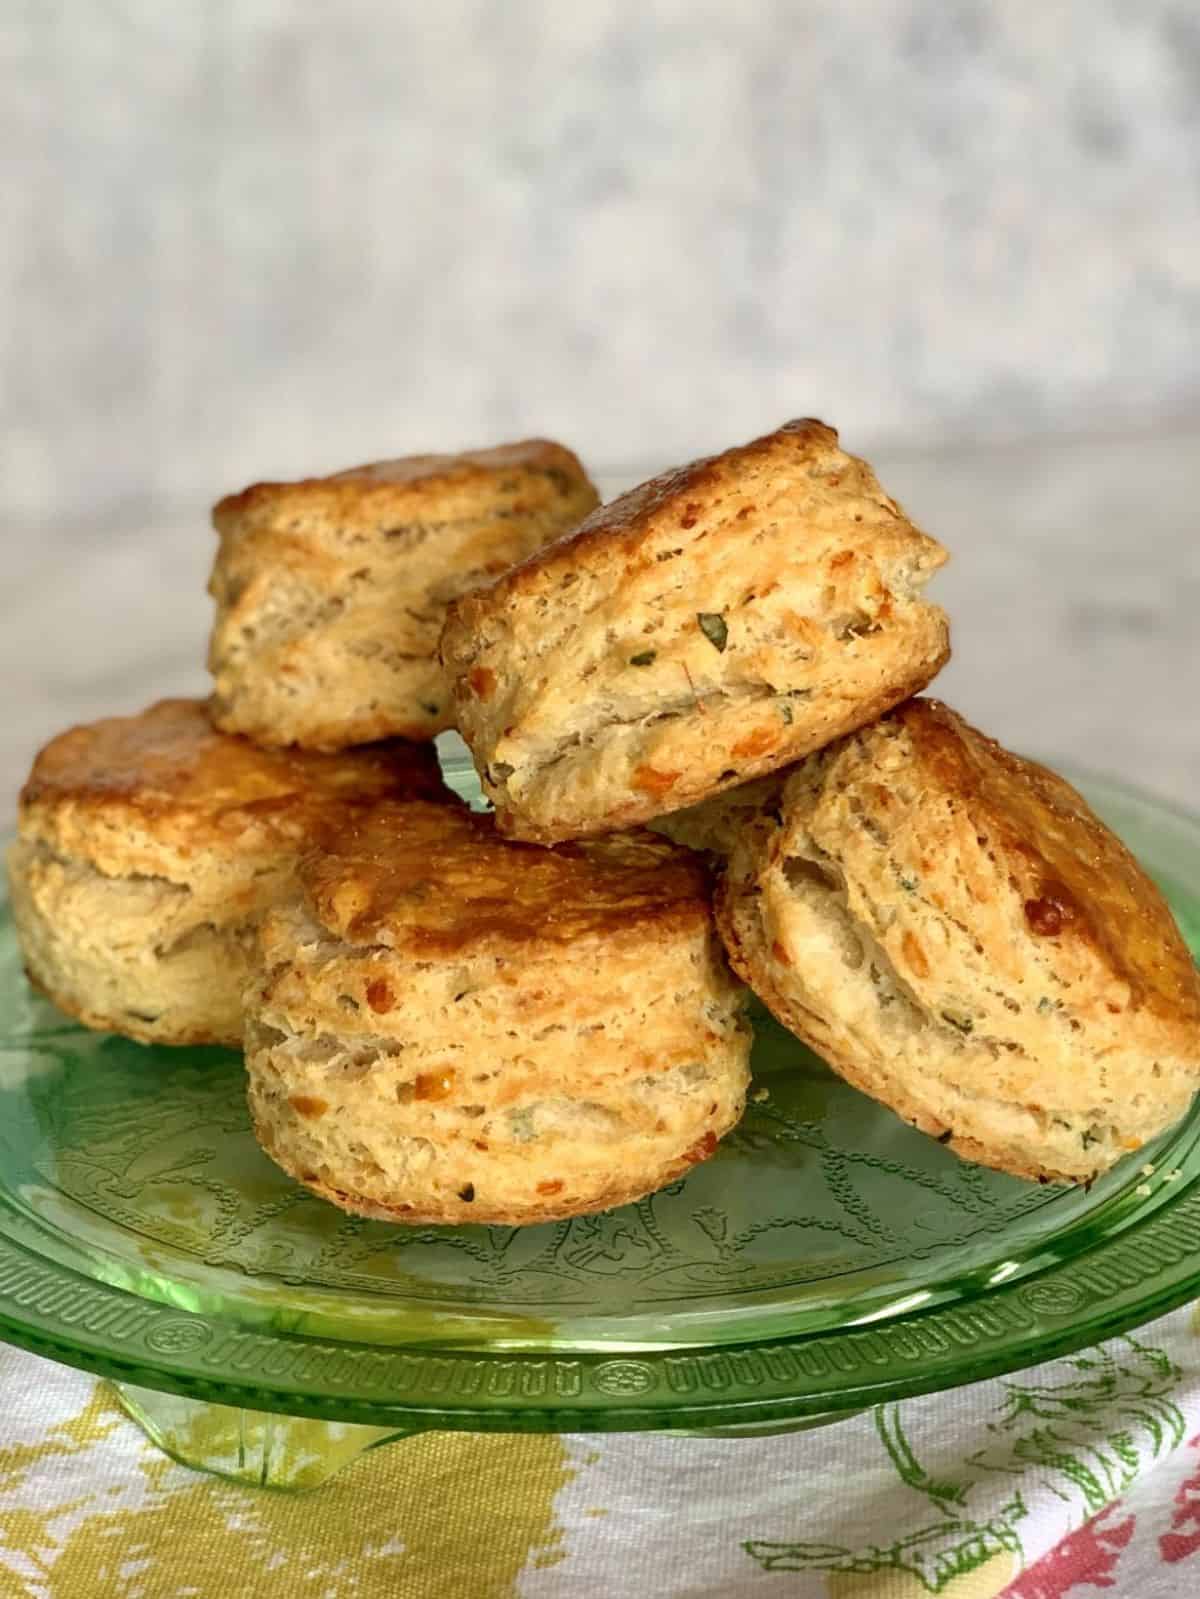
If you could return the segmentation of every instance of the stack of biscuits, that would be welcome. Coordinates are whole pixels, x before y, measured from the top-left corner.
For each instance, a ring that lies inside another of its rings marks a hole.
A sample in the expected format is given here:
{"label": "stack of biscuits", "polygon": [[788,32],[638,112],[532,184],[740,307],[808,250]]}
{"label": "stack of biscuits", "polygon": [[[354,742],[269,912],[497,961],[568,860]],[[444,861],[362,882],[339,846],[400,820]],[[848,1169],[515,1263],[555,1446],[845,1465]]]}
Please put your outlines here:
{"label": "stack of biscuits", "polygon": [[[146,1042],[242,1045],[254,1128],[265,1151],[296,1180],[349,1211],[405,1222],[531,1223],[604,1209],[655,1191],[710,1155],[741,1115],[748,1081],[747,987],[847,1080],[965,1158],[1038,1181],[1088,1181],[1180,1118],[1200,1083],[1200,976],[1158,890],[1065,780],[1004,750],[923,691],[950,655],[947,617],[923,592],[947,553],[916,527],[829,427],[809,419],[653,479],[603,507],[574,454],[544,440],[451,456],[414,457],[295,483],[262,483],[218,503],[210,701],[171,701],[60,735],[35,760],[9,861],[14,914],[32,981],[71,1016]],[[466,740],[492,813],[469,811],[443,781],[432,738],[451,728]]]}

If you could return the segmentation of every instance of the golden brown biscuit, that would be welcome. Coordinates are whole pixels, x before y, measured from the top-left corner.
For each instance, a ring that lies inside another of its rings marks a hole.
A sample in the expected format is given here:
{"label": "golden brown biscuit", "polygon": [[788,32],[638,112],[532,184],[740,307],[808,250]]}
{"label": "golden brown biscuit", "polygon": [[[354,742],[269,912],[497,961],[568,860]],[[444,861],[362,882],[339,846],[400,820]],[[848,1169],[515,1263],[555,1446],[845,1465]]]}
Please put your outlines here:
{"label": "golden brown biscuit", "polygon": [[1038,1180],[1088,1180],[1161,1132],[1184,1114],[1200,1082],[1200,977],[1164,900],[1127,850],[1062,778],[1003,749],[937,701],[916,699],[782,774],[741,827],[718,898],[718,919],[733,964],[785,1024],[820,1052],[843,1077],[967,1159]]}
{"label": "golden brown biscuit", "polygon": [[578,529],[491,586],[452,605],[441,646],[454,685],[459,726],[507,835],[545,842],[600,832],[669,813],[792,761],[873,718],[929,681],[949,656],[946,617],[922,598],[922,587],[947,556],[940,546],[918,530],[880,487],[869,465],[839,450],[834,430],[810,420],[788,423],[763,439],[666,473],[595,512]]}
{"label": "golden brown biscuit", "polygon": [[41,750],[21,797],[19,837],[7,856],[14,915],[31,979],[62,1009],[87,1025],[148,1041],[238,1043],[251,923],[279,891],[301,853],[366,801],[386,796],[450,801],[431,745],[391,742],[337,756],[261,749],[212,728],[202,701],[166,699],[134,717],[113,718],[68,730]]}
{"label": "golden brown biscuit", "polygon": [[708,878],[698,858],[644,832],[550,850],[502,842],[489,817],[432,806],[378,805],[328,851],[305,861],[294,896],[266,915],[259,938],[260,982],[247,990],[247,1059],[251,1110],[262,1147],[290,1174],[346,1210],[406,1222],[538,1222],[616,1206],[660,1187],[708,1156],[742,1113],[751,1036],[741,1013],[744,994],[729,973],[711,921]]}
{"label": "golden brown biscuit", "polygon": [[392,736],[428,738],[453,725],[452,701],[436,652],[448,600],[492,578],[577,523],[598,501],[577,457],[557,444],[537,440],[457,455],[422,456],[368,465],[324,478],[288,483],[260,483],[217,504],[212,517],[221,540],[209,588],[218,605],[208,661],[217,686],[212,709],[217,725],[265,744],[335,749]]}

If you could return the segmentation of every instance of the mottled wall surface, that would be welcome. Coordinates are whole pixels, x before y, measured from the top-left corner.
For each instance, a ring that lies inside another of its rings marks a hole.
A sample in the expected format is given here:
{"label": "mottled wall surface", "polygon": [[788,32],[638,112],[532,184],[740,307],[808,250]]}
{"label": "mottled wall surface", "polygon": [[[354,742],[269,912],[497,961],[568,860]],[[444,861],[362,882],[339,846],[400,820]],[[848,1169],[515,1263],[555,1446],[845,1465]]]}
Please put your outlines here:
{"label": "mottled wall surface", "polygon": [[107,524],[164,507],[194,510],[251,475],[327,469],[376,454],[550,430],[613,468],[667,459],[813,409],[839,423],[853,444],[1137,427],[1200,413],[1200,12],[1190,0],[1074,0],[1002,5],[983,0],[592,0],[581,2],[239,0],[200,6],[117,0],[98,8],[16,1],[0,19],[0,340],[0,508],[10,521]]}

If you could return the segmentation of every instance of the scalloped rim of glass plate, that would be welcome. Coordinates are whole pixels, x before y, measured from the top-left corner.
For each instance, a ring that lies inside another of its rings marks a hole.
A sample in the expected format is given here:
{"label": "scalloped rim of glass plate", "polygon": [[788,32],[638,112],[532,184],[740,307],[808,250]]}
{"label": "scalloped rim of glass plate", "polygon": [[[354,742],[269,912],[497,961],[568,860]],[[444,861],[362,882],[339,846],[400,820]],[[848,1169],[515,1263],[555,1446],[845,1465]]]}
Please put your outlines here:
{"label": "scalloped rim of glass plate", "polygon": [[[203,1285],[204,1303],[197,1303],[197,1283],[179,1270],[179,1263],[135,1266],[103,1245],[89,1244],[80,1260],[56,1246],[64,1231],[9,1192],[0,1192],[0,1239],[33,1257],[141,1300],[185,1311],[214,1325],[253,1331],[283,1321],[310,1338],[384,1349],[504,1350],[507,1354],[589,1353],[636,1358],[644,1352],[706,1352],[781,1339],[839,1335],[849,1327],[883,1322],[917,1309],[931,1311],[972,1304],[999,1282],[1014,1287],[1034,1281],[1046,1271],[1123,1240],[1200,1180],[1200,1104],[1198,1100],[1184,1120],[1113,1170],[1121,1184],[1095,1204],[1039,1238],[1034,1252],[997,1240],[997,1257],[938,1279],[931,1288],[918,1275],[857,1296],[862,1308],[852,1321],[814,1320],[811,1295],[794,1285],[739,1303],[734,1314],[753,1323],[753,1332],[726,1326],[721,1336],[696,1331],[691,1306],[677,1301],[671,1306],[671,1332],[658,1335],[646,1325],[648,1313],[596,1313],[595,1319],[549,1319],[530,1307],[462,1305],[451,1298],[423,1298],[406,1327],[403,1308],[360,1306],[343,1295],[306,1289],[300,1303],[279,1299],[275,1288],[233,1274],[226,1292]],[[1018,1219],[1016,1226],[1039,1215],[1037,1206]],[[712,1323],[715,1312],[706,1307],[697,1316]],[[666,1313],[661,1307],[648,1316],[653,1324]],[[1038,1190],[1037,1197],[1050,1204],[1051,1190]],[[803,1330],[793,1323],[803,1313]]]}
{"label": "scalloped rim of glass plate", "polygon": [[[1137,1326],[1186,1302],[1200,1287],[1200,1182],[1197,1176],[1111,1240],[1017,1282],[992,1286],[972,1302],[905,1313],[831,1332],[718,1346],[572,1352],[360,1344],[225,1323],[157,1302],[69,1270],[0,1235],[0,1339],[102,1376],[210,1403],[409,1431],[436,1429],[528,1431],[672,1431],[790,1423],[851,1413],[869,1404],[955,1387],[1057,1357]],[[1079,772],[1083,781],[1181,824],[1200,838],[1200,817],[1097,774]]]}
{"label": "scalloped rim of glass plate", "polygon": [[[626,1355],[363,1345],[212,1323],[211,1319],[159,1304],[63,1270],[0,1238],[0,1338],[29,1350],[113,1379],[213,1403],[401,1430],[606,1431],[675,1430],[789,1422],[856,1411],[870,1404],[953,1387],[1035,1364],[1131,1329],[1189,1300],[1200,1286],[1200,1179],[1122,1238],[1016,1285],[995,1287],[971,1304],[912,1314],[831,1334],[725,1346],[711,1351],[683,1348]],[[221,1375],[231,1365],[241,1376]]]}

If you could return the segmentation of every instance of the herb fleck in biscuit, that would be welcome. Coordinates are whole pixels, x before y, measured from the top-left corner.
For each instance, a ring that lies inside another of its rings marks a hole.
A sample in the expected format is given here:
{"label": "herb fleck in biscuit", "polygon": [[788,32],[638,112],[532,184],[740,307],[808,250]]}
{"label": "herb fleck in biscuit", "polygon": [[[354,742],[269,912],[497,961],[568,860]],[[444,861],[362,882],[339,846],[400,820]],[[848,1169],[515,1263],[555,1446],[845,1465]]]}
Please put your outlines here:
{"label": "herb fleck in biscuit", "polygon": [[[917,699],[780,775],[752,818],[743,816],[718,903],[718,920],[734,965],[784,1023],[823,1055],[844,1078],[968,1159],[1039,1180],[1088,1180],[1165,1129],[1184,1113],[1200,1082],[1200,976],[1158,890],[1065,780],[1004,750],[937,701]],[[708,837],[724,844],[721,820]]]}
{"label": "herb fleck in biscuit", "polygon": [[948,657],[947,618],[921,596],[925,583],[947,557],[882,490],[868,465],[840,450],[834,430],[809,419],[790,423],[764,438],[660,476],[595,512],[576,530],[491,586],[456,601],[448,617],[441,650],[457,694],[458,722],[506,835],[544,842],[596,833],[668,813],[784,765],[870,720],[929,682]]}
{"label": "herb fleck in biscuit", "polygon": [[392,742],[338,756],[263,750],[212,728],[202,701],[166,699],[138,715],[71,728],[41,750],[21,797],[19,836],[8,855],[13,911],[30,977],[61,1009],[91,1027],[163,1043],[238,1043],[241,1036],[241,992],[246,979],[251,924],[288,878],[298,855],[366,799],[390,796],[453,800],[443,785],[432,746]]}
{"label": "herb fleck in biscuit", "polygon": [[576,456],[555,443],[532,441],[475,452],[415,457],[368,465],[328,477],[289,483],[260,483],[219,502],[212,516],[221,540],[209,588],[218,606],[208,659],[216,687],[212,713],[219,726],[265,744],[334,749],[388,737],[429,738],[453,725],[451,696],[436,654],[447,601],[492,578],[577,523],[598,499]]}
{"label": "herb fleck in biscuit", "polygon": [[697,858],[645,832],[549,850],[504,843],[488,817],[430,806],[384,804],[300,870],[296,894],[267,914],[260,931],[260,981],[247,992],[249,1098],[258,1137],[267,1153],[301,1182],[349,1211],[405,1222],[540,1222],[620,1205],[666,1184],[709,1155],[741,1114],[748,1077],[749,1030],[741,1015],[743,992],[731,977],[711,921],[708,878]]}

